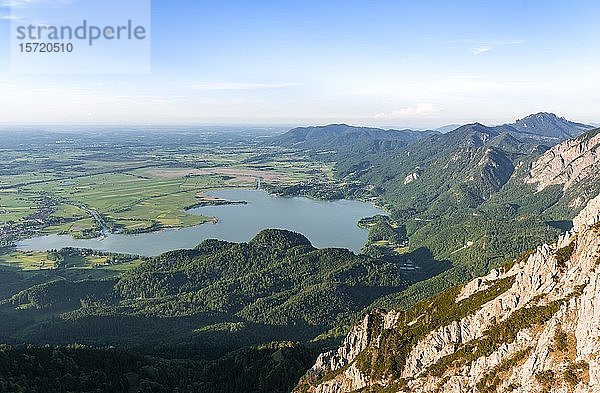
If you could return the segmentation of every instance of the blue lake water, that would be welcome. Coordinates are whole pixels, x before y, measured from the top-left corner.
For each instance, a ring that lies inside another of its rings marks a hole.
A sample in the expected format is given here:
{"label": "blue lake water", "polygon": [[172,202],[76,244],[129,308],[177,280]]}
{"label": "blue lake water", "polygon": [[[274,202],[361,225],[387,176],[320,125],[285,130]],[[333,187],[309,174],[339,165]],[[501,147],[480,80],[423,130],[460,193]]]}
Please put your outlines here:
{"label": "blue lake water", "polygon": [[285,229],[302,233],[318,248],[335,247],[346,248],[358,253],[367,240],[368,232],[358,227],[357,222],[362,218],[386,213],[370,204],[354,200],[321,201],[300,197],[276,197],[259,190],[226,189],[208,193],[211,195],[233,201],[246,201],[248,204],[239,204],[203,207],[190,210],[191,213],[217,217],[218,224],[208,223],[192,227],[179,229],[167,229],[155,232],[132,235],[110,234],[102,239],[90,239],[80,240],[64,235],[51,235],[32,238],[17,243],[18,249],[42,251],[67,247],[88,248],[96,250],[150,256],[154,256],[172,250],[193,248],[205,239],[217,239],[235,242],[246,242],[263,229],[272,228]]}

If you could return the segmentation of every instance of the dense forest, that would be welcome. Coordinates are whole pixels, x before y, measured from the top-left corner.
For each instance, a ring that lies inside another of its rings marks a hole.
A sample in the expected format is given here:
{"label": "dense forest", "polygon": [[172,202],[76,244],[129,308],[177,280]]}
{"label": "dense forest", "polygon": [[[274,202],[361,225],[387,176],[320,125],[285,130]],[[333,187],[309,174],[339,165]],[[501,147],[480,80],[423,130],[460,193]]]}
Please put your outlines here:
{"label": "dense forest", "polygon": [[283,342],[262,345],[233,352],[217,361],[167,360],[138,355],[120,350],[112,349],[98,350],[79,345],[72,345],[65,347],[33,346],[20,347],[0,346],[0,391],[22,393],[97,392],[183,393],[190,392],[224,393],[229,392],[279,392],[290,391],[312,362],[315,354],[310,350],[295,343]]}
{"label": "dense forest", "polygon": [[[142,391],[170,391],[176,387],[214,383],[214,391],[231,391],[270,379],[279,380],[249,391],[285,391],[320,351],[336,344],[347,326],[359,317],[362,310],[378,299],[402,290],[412,283],[436,274],[448,265],[428,259],[419,252],[405,255],[398,261],[353,254],[345,249],[315,249],[303,235],[283,230],[264,230],[248,243],[231,243],[208,239],[194,249],[174,251],[149,259],[117,278],[72,280],[61,276],[64,267],[56,269],[40,282],[32,281],[35,276],[8,270],[1,271],[5,281],[0,306],[0,341],[18,346],[4,349],[27,359],[54,355],[64,360],[52,363],[54,367],[77,364],[81,375],[73,377],[74,391],[86,391],[85,382],[104,367],[85,368],[87,357],[112,358],[119,355],[118,368],[106,368],[100,378],[117,391],[125,391],[129,374],[147,375],[139,369],[156,368],[159,363],[175,369],[172,373],[154,374],[144,380]],[[56,370],[31,385],[18,375],[17,368],[10,371],[10,378],[1,382],[17,390],[34,391],[49,383]],[[254,373],[255,379],[230,380],[239,376],[230,362],[235,361],[240,368],[245,363],[261,369]],[[248,356],[262,357],[267,351],[281,366],[278,372],[266,362],[247,360]],[[401,269],[401,262],[410,258],[427,262],[412,272]],[[189,361],[213,367],[211,373],[191,374]],[[188,379],[178,385],[163,376],[184,373]],[[104,350],[108,346],[141,354],[134,363],[131,354]],[[84,347],[77,351],[59,348],[72,342]],[[73,250],[51,251],[56,259]],[[309,348],[285,343],[290,341],[310,343]],[[38,346],[19,347],[23,344]]]}
{"label": "dense forest", "polygon": [[[231,243],[214,240],[203,241],[196,249],[170,252],[149,260],[115,279],[73,281],[61,279],[30,286],[6,297],[0,304],[0,313],[9,316],[3,319],[2,340],[9,343],[59,344],[73,342],[98,346],[113,345],[165,356],[215,357],[246,345],[255,345],[276,340],[307,341],[325,331],[345,324],[375,300],[402,290],[410,284],[438,273],[447,265],[429,260],[410,273],[402,269],[400,262],[354,254],[344,249],[315,249],[304,236],[284,230],[264,230],[248,243]],[[414,255],[408,254],[401,259],[418,259]]]}

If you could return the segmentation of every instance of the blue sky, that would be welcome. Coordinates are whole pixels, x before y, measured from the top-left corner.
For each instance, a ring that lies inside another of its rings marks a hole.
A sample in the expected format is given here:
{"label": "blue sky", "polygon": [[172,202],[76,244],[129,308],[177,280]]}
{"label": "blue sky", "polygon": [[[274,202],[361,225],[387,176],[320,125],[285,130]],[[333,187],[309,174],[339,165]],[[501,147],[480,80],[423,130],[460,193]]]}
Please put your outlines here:
{"label": "blue sky", "polygon": [[158,0],[152,1],[152,73],[104,75],[23,75],[10,73],[10,8],[0,8],[0,122],[183,123],[212,124],[317,124],[335,122],[383,126],[431,127],[445,124],[470,122],[503,123],[539,111],[550,111],[583,122],[600,122],[600,73],[596,70],[600,60],[600,1],[513,0],[497,1],[310,1],[222,1]]}

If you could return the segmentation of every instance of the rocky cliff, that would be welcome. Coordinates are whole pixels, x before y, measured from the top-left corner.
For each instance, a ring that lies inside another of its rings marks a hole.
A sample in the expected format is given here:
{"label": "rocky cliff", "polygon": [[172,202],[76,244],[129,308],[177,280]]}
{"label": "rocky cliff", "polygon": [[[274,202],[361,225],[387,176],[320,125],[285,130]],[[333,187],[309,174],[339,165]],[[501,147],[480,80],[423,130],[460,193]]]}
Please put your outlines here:
{"label": "rocky cliff", "polygon": [[542,245],[486,276],[475,279],[461,287],[456,287],[403,311],[384,312],[377,310],[369,315],[350,332],[338,350],[322,354],[296,388],[294,392],[337,393],[358,391],[369,392],[564,392],[600,392],[600,222],[600,195],[585,207],[574,221],[574,228],[552,244]]}
{"label": "rocky cliff", "polygon": [[578,184],[600,179],[600,130],[596,130],[585,134],[578,138],[566,141],[550,149],[537,160],[533,164],[525,180],[526,183],[534,184],[539,192],[540,191],[552,185],[561,185],[565,191]]}

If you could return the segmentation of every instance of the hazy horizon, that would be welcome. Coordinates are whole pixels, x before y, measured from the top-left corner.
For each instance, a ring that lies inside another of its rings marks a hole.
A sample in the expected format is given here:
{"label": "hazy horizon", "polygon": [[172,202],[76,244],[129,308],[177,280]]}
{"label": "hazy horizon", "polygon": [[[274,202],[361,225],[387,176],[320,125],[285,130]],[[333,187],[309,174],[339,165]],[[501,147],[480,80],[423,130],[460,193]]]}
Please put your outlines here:
{"label": "hazy horizon", "polygon": [[[518,120],[530,115],[539,114],[533,112],[517,118],[501,122],[493,123],[486,123],[475,119],[461,123],[450,123],[434,125],[422,127],[412,127],[400,125],[373,124],[369,123],[353,122],[323,122],[279,124],[277,123],[270,124],[252,123],[200,123],[178,122],[159,122],[147,123],[125,122],[73,122],[69,123],[65,122],[41,122],[37,123],[5,122],[0,121],[0,129],[4,129],[8,127],[19,127],[23,128],[44,127],[76,128],[79,127],[105,127],[116,128],[123,127],[146,128],[191,127],[208,128],[214,127],[219,128],[243,129],[252,128],[270,129],[269,128],[286,130],[298,127],[325,126],[335,124],[345,124],[351,126],[401,130],[404,129],[410,129],[420,131],[434,130],[452,126],[460,126],[468,124],[480,123],[489,126],[495,126],[513,123]],[[554,113],[557,116],[576,123],[581,123],[593,126],[600,126],[600,123],[594,122],[584,122],[577,119],[569,118],[560,114]]]}

